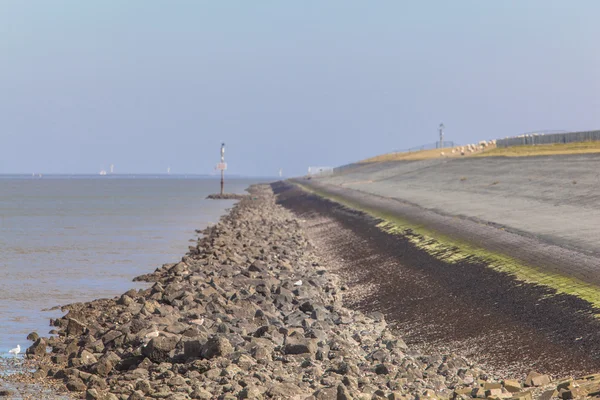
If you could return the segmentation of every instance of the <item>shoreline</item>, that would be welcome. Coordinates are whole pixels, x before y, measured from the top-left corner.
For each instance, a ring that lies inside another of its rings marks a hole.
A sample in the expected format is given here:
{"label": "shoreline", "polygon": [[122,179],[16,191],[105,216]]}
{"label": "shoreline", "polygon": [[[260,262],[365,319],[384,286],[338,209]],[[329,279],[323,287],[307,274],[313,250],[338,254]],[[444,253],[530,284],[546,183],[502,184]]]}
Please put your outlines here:
{"label": "shoreline", "polygon": [[[206,196],[218,189],[218,181],[173,179],[122,179],[116,180],[57,179],[50,181],[0,181],[0,203],[4,204],[2,231],[4,235],[0,248],[4,278],[0,285],[2,302],[0,309],[0,356],[8,356],[8,350],[20,344],[23,348],[27,343],[23,338],[32,331],[46,334],[49,330],[48,319],[63,316],[60,312],[47,312],[43,310],[53,306],[119,295],[133,287],[132,278],[152,270],[164,263],[179,259],[188,249],[188,240],[196,241],[195,230],[217,221],[235,201],[205,201]],[[240,193],[254,181],[235,180],[227,188],[232,192]]]}
{"label": "shoreline", "polygon": [[[269,186],[254,186],[251,197],[240,201],[218,224],[206,229],[197,246],[177,264],[167,264],[144,278],[155,283],[150,289],[128,292],[119,298],[70,305],[68,314],[54,322],[61,334],[57,339],[39,339],[28,351],[37,352],[39,367],[34,379],[63,381],[69,390],[100,398],[192,398],[251,398],[258,396],[277,398],[329,398],[341,394],[350,397],[384,391],[399,398],[428,391],[452,395],[444,377],[436,374],[436,380],[423,381],[426,366],[454,363],[454,374],[463,366],[473,379],[485,373],[461,358],[433,359],[425,363],[390,332],[381,314],[369,316],[343,307],[341,279],[321,266],[297,220],[290,212],[275,204],[275,198]],[[53,352],[45,356],[42,351],[48,344]],[[397,376],[399,380],[391,386],[390,375]]]}
{"label": "shoreline", "polygon": [[[30,379],[7,378],[11,375],[30,371],[31,363],[25,356],[25,351],[33,342],[25,339],[28,333],[37,332],[47,337],[55,327],[49,325],[48,320],[62,317],[61,305],[120,295],[128,289],[149,287],[148,283],[135,283],[131,279],[154,268],[158,265],[178,259],[188,250],[189,242],[197,242],[197,227],[202,228],[214,223],[234,205],[234,201],[213,202],[204,198],[219,184],[176,179],[166,183],[155,180],[144,181],[138,185],[148,196],[144,196],[144,211],[132,210],[128,203],[124,206],[93,207],[75,209],[69,215],[59,212],[52,229],[43,233],[56,251],[38,259],[45,264],[42,275],[37,273],[38,268],[35,257],[25,256],[16,276],[19,284],[4,293],[8,301],[4,305],[5,322],[0,340],[0,388],[12,388],[11,398],[64,398],[54,391],[54,397],[47,393],[50,388],[31,384]],[[74,190],[89,185],[89,180],[76,181],[72,186],[70,181],[62,180],[43,187],[42,195],[56,192],[55,188],[67,183],[72,190],[59,197],[61,201],[77,203],[80,197],[72,196]],[[37,210],[31,191],[23,190],[20,184],[4,192],[4,198],[22,197],[29,210]],[[133,190],[118,190],[121,186],[131,184],[127,182],[108,182],[102,187],[109,187],[108,194],[116,194],[129,200]],[[94,238],[84,228],[95,223],[95,216],[107,213],[96,233],[102,233],[102,237]],[[229,187],[234,193],[242,193],[253,181],[234,180]],[[47,214],[39,212],[10,213],[17,219],[42,218]],[[31,254],[35,254],[35,247],[43,237],[41,233],[22,245]],[[9,274],[13,265],[11,261],[11,248],[18,239],[14,239],[7,244]],[[8,349],[21,345],[21,354],[17,357],[8,354]],[[156,188],[172,189],[168,201]],[[92,204],[96,201],[95,192],[83,191]],[[118,224],[124,217],[136,222],[128,226]],[[167,202],[176,206],[160,212],[161,204]],[[52,210],[56,203],[45,205],[43,211]],[[81,285],[75,284],[77,273],[82,277]],[[65,248],[70,250],[68,259],[61,251]],[[114,240],[122,239],[122,244],[113,245]],[[20,285],[28,287],[28,291],[19,290]],[[75,236],[72,232],[79,232],[83,235]],[[4,227],[10,232],[10,224]],[[5,286],[11,284],[5,279]],[[36,293],[43,293],[39,299]],[[0,398],[6,398],[0,391]],[[36,188],[42,183],[35,182]],[[21,233],[26,232],[24,225]]]}
{"label": "shoreline", "polygon": [[[54,321],[60,335],[56,338],[40,339],[27,351],[35,357],[39,369],[32,376],[33,381],[63,383],[74,394],[93,399],[126,399],[161,398],[173,399],[250,398],[342,399],[379,397],[392,399],[429,397],[450,398],[488,393],[504,397],[530,398],[548,387],[547,377],[527,382],[529,387],[488,373],[464,357],[455,355],[426,355],[408,346],[387,324],[381,312],[366,313],[345,307],[344,296],[354,290],[318,252],[307,234],[299,217],[277,203],[269,185],[251,186],[251,195],[237,203],[217,224],[205,229],[196,246],[176,264],[168,264],[139,278],[154,283],[150,289],[131,290],[119,297],[69,305],[67,315]],[[46,355],[47,344],[53,351]]]}

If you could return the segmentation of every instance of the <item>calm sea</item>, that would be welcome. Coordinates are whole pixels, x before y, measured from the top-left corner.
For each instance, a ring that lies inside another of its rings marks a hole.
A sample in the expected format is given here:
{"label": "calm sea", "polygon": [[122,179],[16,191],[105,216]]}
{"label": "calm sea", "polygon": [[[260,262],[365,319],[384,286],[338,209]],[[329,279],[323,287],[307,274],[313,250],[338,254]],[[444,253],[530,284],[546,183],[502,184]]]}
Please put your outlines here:
{"label": "calm sea", "polygon": [[[219,181],[214,179],[165,176],[46,177],[40,178],[9,176],[0,176],[0,355],[4,355],[19,343],[23,349],[31,344],[24,338],[31,330],[46,335],[51,328],[47,320],[62,313],[41,310],[53,306],[119,295],[133,287],[143,287],[131,281],[134,276],[150,272],[165,263],[178,261],[187,252],[190,241],[196,237],[195,231],[218,221],[220,217],[235,202],[206,200],[206,195],[219,191]],[[226,181],[226,192],[242,193],[251,184],[258,180],[238,180]]]}

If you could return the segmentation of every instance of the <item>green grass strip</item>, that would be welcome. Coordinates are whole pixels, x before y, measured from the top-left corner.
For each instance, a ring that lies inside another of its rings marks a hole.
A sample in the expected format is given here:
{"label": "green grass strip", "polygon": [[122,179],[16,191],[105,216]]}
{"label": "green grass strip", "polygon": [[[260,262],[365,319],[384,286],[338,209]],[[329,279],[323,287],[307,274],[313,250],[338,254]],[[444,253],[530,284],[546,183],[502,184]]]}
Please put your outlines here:
{"label": "green grass strip", "polygon": [[[439,233],[420,225],[412,223],[398,217],[374,208],[362,206],[345,198],[294,181],[293,183],[305,191],[337,203],[348,208],[360,211],[380,221],[376,226],[381,230],[388,233],[402,236],[409,240],[413,245],[440,260],[450,264],[462,263],[467,261],[485,265],[493,270],[507,274],[521,282],[545,286],[552,289],[558,294],[564,294],[576,296],[590,303],[596,308],[600,309],[600,288],[576,278],[556,273],[545,271],[541,268],[525,264],[515,258],[458,240]],[[600,313],[594,315],[600,318]]]}

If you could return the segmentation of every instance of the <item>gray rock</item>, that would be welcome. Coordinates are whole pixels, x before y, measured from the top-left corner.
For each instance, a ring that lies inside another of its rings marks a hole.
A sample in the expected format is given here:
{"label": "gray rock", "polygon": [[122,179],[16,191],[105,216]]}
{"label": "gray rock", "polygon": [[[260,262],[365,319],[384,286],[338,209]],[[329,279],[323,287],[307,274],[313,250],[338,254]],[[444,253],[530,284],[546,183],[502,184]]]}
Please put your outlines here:
{"label": "gray rock", "polygon": [[198,340],[189,340],[184,342],[184,355],[186,359],[193,358],[200,358],[204,344],[202,341]]}
{"label": "gray rock", "polygon": [[92,371],[98,375],[103,377],[107,377],[108,375],[112,370],[115,364],[109,359],[105,357],[103,358],[102,358],[92,367]]}
{"label": "gray rock", "polygon": [[172,353],[175,349],[178,342],[179,342],[179,338],[174,336],[172,337],[159,336],[150,340],[150,341],[142,350],[142,354],[147,357],[154,362],[157,363],[163,362],[168,360],[172,357]]}
{"label": "gray rock", "polygon": [[226,338],[218,336],[214,336],[208,340],[206,344],[203,345],[201,353],[202,358],[209,359],[216,357],[226,356],[232,353],[234,349],[230,342]]}
{"label": "gray rock", "polygon": [[87,388],[90,389],[104,390],[108,387],[106,381],[97,375],[91,375],[86,379]]}
{"label": "gray rock", "polygon": [[390,372],[388,366],[384,364],[378,364],[375,368],[375,373],[378,375],[388,375]]}
{"label": "gray rock", "polygon": [[117,304],[125,306],[128,306],[132,304],[133,302],[132,298],[126,294],[123,294],[119,299],[117,302]]}
{"label": "gray rock", "polygon": [[83,365],[90,365],[96,363],[97,361],[96,357],[93,354],[86,350],[83,350],[79,356],[81,360]]}
{"label": "gray rock", "polygon": [[66,382],[66,386],[69,391],[81,392],[86,391],[87,387],[81,379],[77,377],[69,377]]}
{"label": "gray rock", "polygon": [[142,392],[144,394],[149,394],[152,390],[150,383],[149,384],[148,380],[143,379],[136,381],[135,389]]}
{"label": "gray rock", "polygon": [[38,357],[45,356],[47,353],[47,343],[45,339],[43,338],[38,338],[33,345],[29,347],[26,351],[26,355],[30,357]]}
{"label": "gray rock", "polygon": [[285,354],[291,355],[304,354],[315,354],[317,350],[317,345],[316,340],[312,339],[300,338],[288,338],[283,350]]}
{"label": "gray rock", "polygon": [[79,336],[87,332],[87,328],[84,324],[79,321],[75,319],[69,318],[68,321],[66,331],[67,336]]}
{"label": "gray rock", "polygon": [[135,391],[131,393],[131,395],[126,399],[129,400],[142,400],[146,399],[145,395],[146,394],[140,391]]}

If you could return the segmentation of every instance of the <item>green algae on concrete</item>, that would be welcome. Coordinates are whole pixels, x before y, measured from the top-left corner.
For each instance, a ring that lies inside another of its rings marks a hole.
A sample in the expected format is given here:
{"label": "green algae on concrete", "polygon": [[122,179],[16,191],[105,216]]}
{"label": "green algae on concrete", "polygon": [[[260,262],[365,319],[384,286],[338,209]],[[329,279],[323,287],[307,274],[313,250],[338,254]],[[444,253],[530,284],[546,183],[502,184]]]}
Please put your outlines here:
{"label": "green algae on concrete", "polygon": [[556,294],[563,294],[575,296],[586,301],[599,310],[594,316],[600,317],[600,288],[576,278],[543,270],[539,267],[526,264],[510,256],[496,252],[455,239],[439,233],[418,224],[412,223],[395,215],[390,214],[371,207],[366,207],[342,197],[294,181],[293,183],[305,191],[337,203],[350,209],[362,212],[380,221],[376,226],[387,233],[401,236],[409,240],[413,245],[440,260],[450,264],[469,262],[482,264],[495,271],[511,275],[515,280],[525,283],[539,285],[552,289]]}

